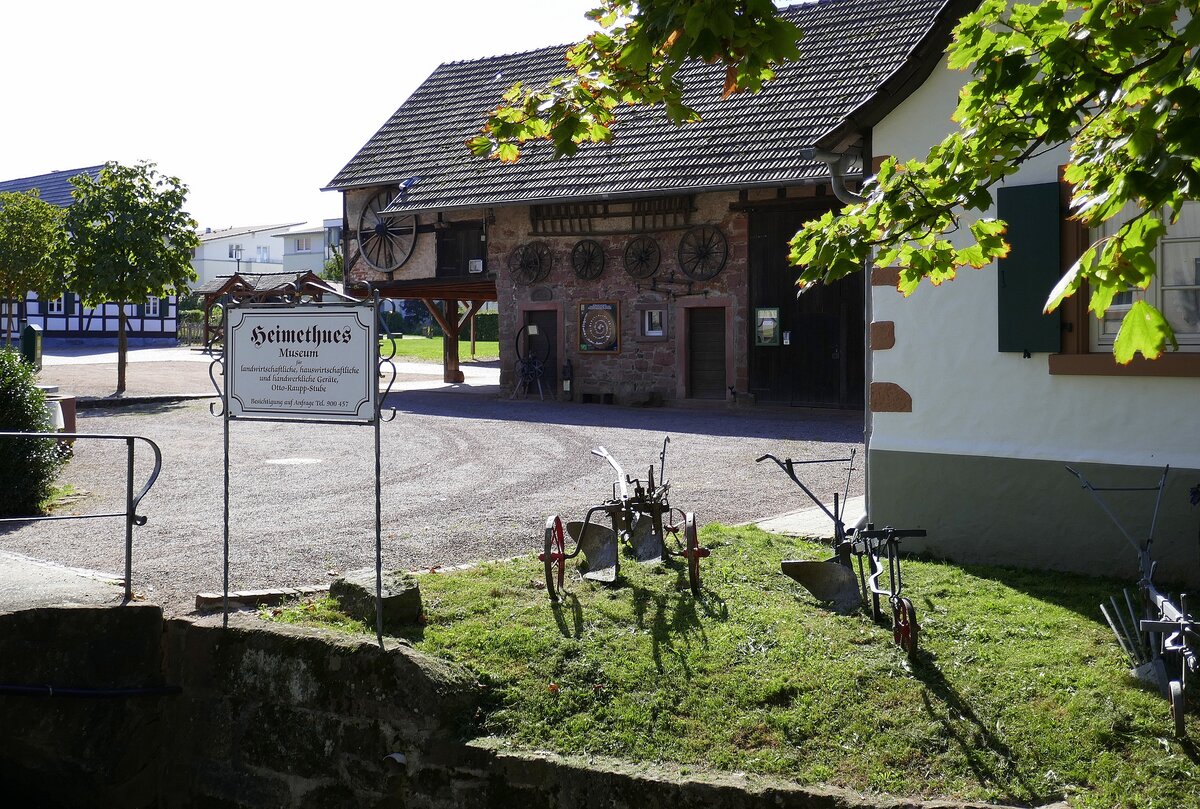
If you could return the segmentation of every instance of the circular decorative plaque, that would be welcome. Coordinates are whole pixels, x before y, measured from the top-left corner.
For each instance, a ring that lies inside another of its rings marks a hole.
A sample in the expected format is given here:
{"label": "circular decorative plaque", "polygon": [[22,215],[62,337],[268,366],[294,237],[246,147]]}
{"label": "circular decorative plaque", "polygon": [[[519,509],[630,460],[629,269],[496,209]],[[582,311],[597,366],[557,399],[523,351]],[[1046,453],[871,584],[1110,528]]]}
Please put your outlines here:
{"label": "circular decorative plaque", "polygon": [[586,350],[597,351],[615,351],[619,345],[619,325],[616,319],[614,308],[606,304],[596,304],[594,305],[585,305],[581,318],[580,329],[581,341]]}

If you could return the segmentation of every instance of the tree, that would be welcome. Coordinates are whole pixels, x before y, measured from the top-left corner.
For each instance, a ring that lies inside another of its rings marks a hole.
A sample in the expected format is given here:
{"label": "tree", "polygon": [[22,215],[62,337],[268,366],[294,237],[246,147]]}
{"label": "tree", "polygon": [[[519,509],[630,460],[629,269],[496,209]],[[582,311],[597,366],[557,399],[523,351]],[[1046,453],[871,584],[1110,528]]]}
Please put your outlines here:
{"label": "tree", "polygon": [[[1115,219],[1128,202],[1142,212],[1090,247],[1070,269],[1045,304],[1049,312],[1087,283],[1091,311],[1101,318],[1119,292],[1147,287],[1158,271],[1154,253],[1168,222],[1177,221],[1184,201],[1200,199],[1200,3],[1195,0],[1048,0],[1038,3],[986,0],[960,21],[949,49],[949,66],[972,72],[954,115],[959,127],[919,160],[886,162],[864,188],[865,201],[806,224],[791,242],[791,260],[800,266],[799,285],[829,283],[872,264],[900,268],[900,291],[910,295],[923,279],[939,285],[964,267],[982,267],[1007,254],[1004,222],[983,216],[962,229],[964,212],[984,212],[992,205],[991,187],[1046,150],[1065,145],[1070,153],[1065,179],[1073,186],[1072,216],[1089,229]],[[670,0],[638,4],[607,0],[593,16],[604,28],[569,52],[568,63],[579,72],[533,92],[515,86],[470,145],[472,152],[514,161],[523,143],[535,137],[552,139],[557,154],[569,154],[582,142],[611,139],[612,110],[620,103],[664,103],[673,120],[688,120],[673,82],[675,69],[688,57],[724,61],[731,77],[724,90],[756,89],[755,80],[768,80],[770,63],[788,57],[780,29],[769,26],[770,5],[732,0]],[[1129,362],[1137,352],[1154,359],[1177,340],[1160,310],[1141,300],[1126,313],[1113,350],[1118,361]],[[761,59],[749,60],[743,47],[756,32],[766,37]],[[691,19],[712,20],[692,35]],[[955,246],[949,237],[959,230],[963,246]]]}
{"label": "tree", "polygon": [[109,302],[119,303],[117,393],[125,390],[127,304],[181,292],[196,276],[191,267],[191,251],[199,245],[196,223],[184,209],[188,189],[178,178],[160,175],[153,163],[142,161],[132,168],[109,161],[95,179],[83,174],[71,179],[75,201],[66,215],[76,264],[70,284],[89,307]]}
{"label": "tree", "polygon": [[340,282],[344,282],[344,257],[341,248],[334,245],[331,257],[325,261],[320,276],[324,280]]}
{"label": "tree", "polygon": [[[62,290],[69,263],[64,209],[41,200],[36,189],[26,193],[0,193],[0,300],[8,302],[24,297],[27,291],[34,291],[41,297]],[[6,344],[11,344],[14,311],[10,304],[5,325]]]}

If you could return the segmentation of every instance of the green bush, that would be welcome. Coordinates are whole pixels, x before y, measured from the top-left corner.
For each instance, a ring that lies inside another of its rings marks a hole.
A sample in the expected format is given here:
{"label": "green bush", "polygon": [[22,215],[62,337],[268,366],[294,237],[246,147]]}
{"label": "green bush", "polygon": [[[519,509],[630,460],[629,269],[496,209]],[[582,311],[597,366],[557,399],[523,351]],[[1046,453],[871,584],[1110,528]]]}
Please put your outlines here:
{"label": "green bush", "polygon": [[204,319],[204,311],[201,309],[187,309],[179,311],[179,320],[183,323],[203,323]]}
{"label": "green bush", "polygon": [[[498,313],[480,313],[475,316],[477,341],[498,341]],[[460,330],[460,341],[467,341],[471,339],[469,323]]]}
{"label": "green bush", "polygon": [[[0,438],[0,485],[0,516],[32,516],[40,513],[41,507],[51,494],[53,483],[66,458],[59,453],[57,441],[50,439]],[[0,351],[0,431],[43,432],[51,430],[52,426],[45,405],[45,394],[34,385],[32,368],[23,362],[16,352],[6,349]]]}

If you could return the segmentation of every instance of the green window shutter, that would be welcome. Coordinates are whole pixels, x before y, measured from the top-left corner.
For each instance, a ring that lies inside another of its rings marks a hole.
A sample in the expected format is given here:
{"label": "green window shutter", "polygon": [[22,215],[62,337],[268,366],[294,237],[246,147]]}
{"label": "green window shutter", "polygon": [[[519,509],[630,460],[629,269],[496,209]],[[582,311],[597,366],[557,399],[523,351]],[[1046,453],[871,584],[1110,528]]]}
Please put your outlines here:
{"label": "green window shutter", "polygon": [[63,292],[64,305],[63,307],[64,315],[68,316],[74,314],[75,306],[75,300],[76,296],[69,292]]}
{"label": "green window shutter", "polygon": [[1060,188],[1058,183],[1040,184],[999,188],[997,196],[997,215],[1008,224],[1007,239],[1011,247],[1009,255],[998,261],[998,343],[1000,352],[1059,352],[1061,348],[1061,318],[1059,312],[1043,314],[1045,303],[1062,274],[1060,263]]}

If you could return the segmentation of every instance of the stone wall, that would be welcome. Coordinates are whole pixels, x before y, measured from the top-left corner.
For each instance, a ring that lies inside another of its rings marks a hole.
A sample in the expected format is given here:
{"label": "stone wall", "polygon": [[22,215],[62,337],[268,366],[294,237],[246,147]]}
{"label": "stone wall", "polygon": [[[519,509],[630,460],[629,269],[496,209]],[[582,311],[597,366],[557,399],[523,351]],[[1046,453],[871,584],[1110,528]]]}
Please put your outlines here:
{"label": "stone wall", "polygon": [[[470,741],[478,707],[478,686],[462,671],[390,639],[384,652],[371,639],[264,624],[251,617],[234,615],[227,630],[216,620],[164,619],[158,606],[134,605],[116,608],[38,609],[0,615],[0,795],[12,806],[196,809],[486,809],[523,806],[604,807],[611,809],[810,809],[982,807],[986,804],[880,798],[735,773],[695,772],[681,766],[566,757],[509,750],[501,739]],[[16,684],[54,685],[55,694],[12,696]],[[63,689],[121,689],[133,686],[140,693],[64,695]]]}
{"label": "stone wall", "polygon": [[[686,362],[681,353],[687,308],[698,306],[724,307],[727,311],[727,352],[731,383],[739,390],[746,390],[747,324],[747,220],[745,214],[731,210],[737,193],[698,194],[687,226],[647,233],[658,241],[662,260],[655,276],[638,281],[624,270],[624,250],[636,233],[561,235],[533,234],[529,207],[497,208],[488,230],[489,267],[497,273],[500,319],[501,384],[510,389],[515,382],[515,337],[529,310],[549,309],[558,315],[558,367],[552,370],[557,380],[561,366],[570,360],[574,370],[573,398],[632,404],[679,399],[687,396]],[[711,280],[690,284],[679,268],[677,255],[680,240],[688,228],[702,224],[717,225],[728,241],[728,257],[723,270]],[[620,350],[614,354],[580,351],[579,304],[584,301],[617,301],[620,305]],[[507,266],[508,257],[518,245],[536,240],[547,244],[554,260],[548,277],[531,285],[515,283]],[[595,280],[578,279],[571,266],[571,250],[583,238],[593,239],[603,247],[605,259],[603,273]],[[664,308],[667,314],[665,340],[640,337],[640,307]],[[555,392],[561,397],[561,384]]]}

